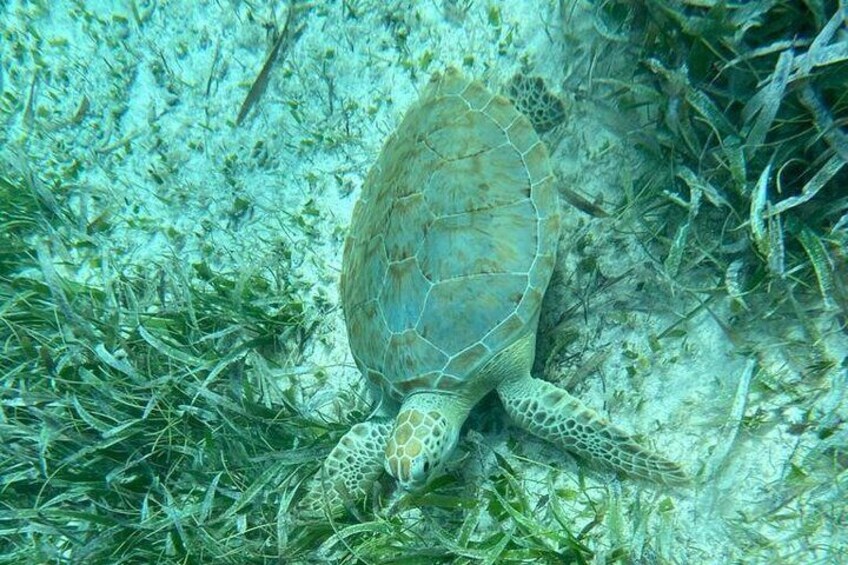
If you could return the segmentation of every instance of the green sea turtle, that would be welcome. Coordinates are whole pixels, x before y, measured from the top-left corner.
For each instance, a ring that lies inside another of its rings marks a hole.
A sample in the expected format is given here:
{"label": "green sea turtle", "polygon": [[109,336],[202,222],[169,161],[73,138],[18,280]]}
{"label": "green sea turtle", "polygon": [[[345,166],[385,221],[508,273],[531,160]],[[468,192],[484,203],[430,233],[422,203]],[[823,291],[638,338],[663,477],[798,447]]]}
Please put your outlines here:
{"label": "green sea turtle", "polygon": [[560,226],[559,205],[547,150],[527,119],[507,99],[451,69],[434,77],[387,142],[365,181],[344,249],[341,297],[352,354],[363,375],[384,394],[387,415],[358,424],[342,437],[308,487],[296,510],[302,517],[342,511],[347,502],[363,501],[384,469],[407,490],[427,484],[451,455],[469,411],[486,394],[495,389],[511,419],[524,430],[572,452],[637,477],[671,484],[687,481],[681,467],[645,449],[559,387],[531,376],[540,308],[554,265]]}

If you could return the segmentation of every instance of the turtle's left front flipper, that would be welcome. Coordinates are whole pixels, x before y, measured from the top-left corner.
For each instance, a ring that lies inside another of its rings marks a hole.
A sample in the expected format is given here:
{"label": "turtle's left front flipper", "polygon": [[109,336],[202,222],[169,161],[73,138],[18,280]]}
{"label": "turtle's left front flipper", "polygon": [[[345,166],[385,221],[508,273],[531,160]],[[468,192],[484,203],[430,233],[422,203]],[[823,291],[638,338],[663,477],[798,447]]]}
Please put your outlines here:
{"label": "turtle's left front flipper", "polygon": [[580,456],[600,463],[631,476],[669,485],[685,485],[691,480],[679,465],[642,447],[629,435],[602,418],[565,391],[548,382],[533,378],[529,374],[520,377],[505,379],[498,388],[498,393],[510,417],[521,427],[533,434]]}

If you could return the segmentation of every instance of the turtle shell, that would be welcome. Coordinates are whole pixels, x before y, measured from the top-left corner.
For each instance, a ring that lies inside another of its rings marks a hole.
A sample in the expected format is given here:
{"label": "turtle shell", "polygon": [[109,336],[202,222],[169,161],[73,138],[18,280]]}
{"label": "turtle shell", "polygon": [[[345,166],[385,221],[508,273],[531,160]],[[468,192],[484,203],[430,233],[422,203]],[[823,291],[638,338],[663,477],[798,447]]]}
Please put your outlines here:
{"label": "turtle shell", "polygon": [[486,361],[519,338],[536,329],[542,299],[554,266],[559,227],[558,203],[547,150],[530,123],[506,98],[492,93],[479,82],[467,80],[451,68],[442,75],[435,75],[395,132],[389,137],[366,179],[354,213],[344,252],[341,291],[350,346],[359,370],[398,399],[419,389],[460,390]]}

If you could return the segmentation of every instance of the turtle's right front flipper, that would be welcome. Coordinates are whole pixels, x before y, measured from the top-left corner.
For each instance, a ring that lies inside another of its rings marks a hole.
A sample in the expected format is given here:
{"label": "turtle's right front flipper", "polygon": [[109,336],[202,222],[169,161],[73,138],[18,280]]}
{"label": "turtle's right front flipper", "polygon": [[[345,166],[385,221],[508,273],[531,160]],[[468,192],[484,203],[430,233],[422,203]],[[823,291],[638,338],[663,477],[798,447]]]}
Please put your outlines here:
{"label": "turtle's right front flipper", "polygon": [[294,517],[296,521],[307,522],[340,516],[347,507],[362,503],[369,495],[375,482],[383,472],[385,446],[391,429],[391,423],[384,421],[366,421],[352,427],[332,450],[320,469],[305,485],[306,491],[294,509]]}
{"label": "turtle's right front flipper", "polygon": [[631,476],[670,485],[685,485],[691,480],[679,465],[642,447],[629,435],[602,418],[565,391],[550,383],[527,376],[505,380],[498,388],[499,395],[510,417],[521,427],[533,434],[580,456],[600,463]]}

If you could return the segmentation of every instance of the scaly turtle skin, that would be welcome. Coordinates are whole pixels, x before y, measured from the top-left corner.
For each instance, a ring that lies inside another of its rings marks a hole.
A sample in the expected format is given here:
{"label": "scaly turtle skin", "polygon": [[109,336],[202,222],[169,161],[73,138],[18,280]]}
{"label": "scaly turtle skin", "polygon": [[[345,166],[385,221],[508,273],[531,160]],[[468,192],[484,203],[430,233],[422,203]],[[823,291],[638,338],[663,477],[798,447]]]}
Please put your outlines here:
{"label": "scaly turtle skin", "polygon": [[597,460],[629,474],[666,483],[686,482],[685,473],[675,464],[638,446],[628,435],[609,424],[562,389],[531,376],[540,306],[553,269],[560,226],[559,205],[546,148],[527,119],[505,98],[451,69],[432,78],[420,99],[389,138],[365,182],[361,198],[355,208],[343,258],[341,293],[351,350],[359,370],[391,400],[399,404],[394,421],[376,418],[353,427],[332,451],[295,510],[306,517],[339,512],[350,502],[364,501],[384,468],[406,489],[417,489],[435,475],[453,450],[469,410],[488,392],[496,389],[510,417],[525,430],[577,454]]}

